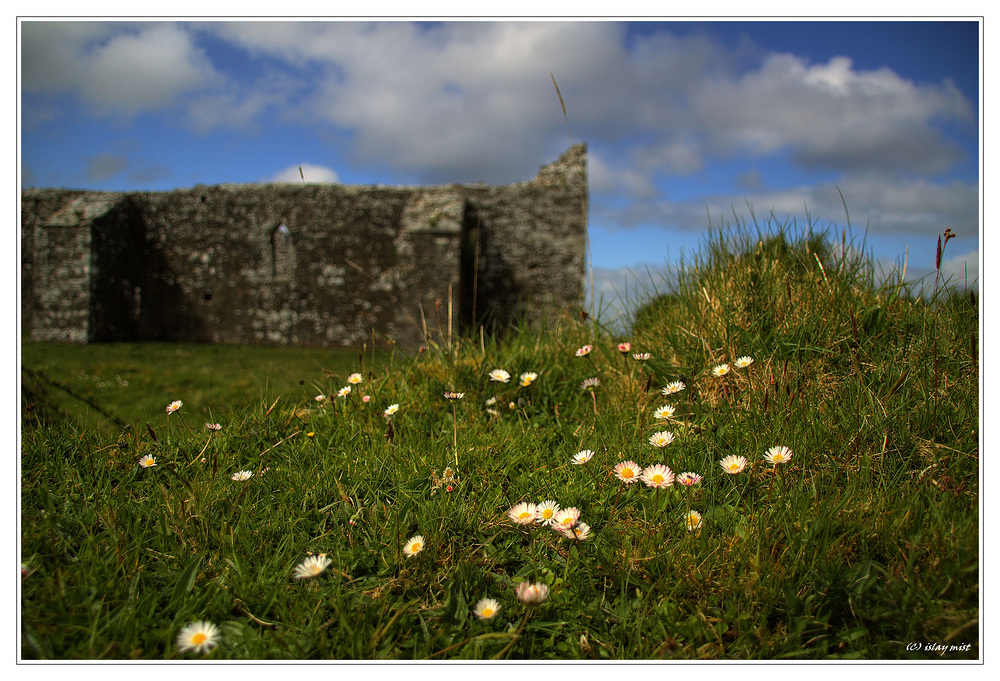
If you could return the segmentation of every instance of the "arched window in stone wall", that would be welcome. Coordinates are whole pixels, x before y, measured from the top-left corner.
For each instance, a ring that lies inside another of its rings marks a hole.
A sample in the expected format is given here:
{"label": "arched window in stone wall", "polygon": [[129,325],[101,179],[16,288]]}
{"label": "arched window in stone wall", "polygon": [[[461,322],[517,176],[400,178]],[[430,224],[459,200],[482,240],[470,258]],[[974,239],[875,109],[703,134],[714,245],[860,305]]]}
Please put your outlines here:
{"label": "arched window in stone wall", "polygon": [[275,280],[291,280],[295,264],[294,246],[291,233],[288,227],[282,222],[272,230],[271,237],[272,275]]}

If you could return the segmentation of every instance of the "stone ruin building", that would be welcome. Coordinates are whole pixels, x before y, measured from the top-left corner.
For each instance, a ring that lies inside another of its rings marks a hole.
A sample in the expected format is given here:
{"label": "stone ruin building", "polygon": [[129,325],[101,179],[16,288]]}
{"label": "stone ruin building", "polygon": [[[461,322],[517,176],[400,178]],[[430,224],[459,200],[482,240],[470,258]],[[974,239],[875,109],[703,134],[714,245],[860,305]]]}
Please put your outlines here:
{"label": "stone ruin building", "polygon": [[22,327],[33,340],[71,342],[153,341],[320,346],[359,346],[363,343],[393,341],[410,348],[427,343],[425,331],[440,343],[439,328],[447,334],[450,291],[452,332],[497,331],[516,320],[537,321],[583,301],[588,192],[585,145],[579,144],[539,171],[534,179],[501,187],[482,184],[415,187],[274,184],[202,186],[168,192],[111,192],[56,189],[22,190]]}

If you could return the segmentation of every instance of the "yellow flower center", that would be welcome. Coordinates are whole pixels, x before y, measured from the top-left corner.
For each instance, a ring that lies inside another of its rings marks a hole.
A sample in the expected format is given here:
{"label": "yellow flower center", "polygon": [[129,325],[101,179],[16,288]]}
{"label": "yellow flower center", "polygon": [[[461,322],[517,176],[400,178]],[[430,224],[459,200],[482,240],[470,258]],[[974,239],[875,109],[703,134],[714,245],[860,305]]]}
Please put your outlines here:
{"label": "yellow flower center", "polygon": [[652,481],[657,484],[661,483],[665,480],[663,476],[659,474],[655,474],[652,478]]}
{"label": "yellow flower center", "polygon": [[553,515],[553,513],[552,509],[547,508],[542,511],[542,517],[547,520],[551,519]]}
{"label": "yellow flower center", "polygon": [[739,466],[739,465],[735,463],[731,463],[733,464],[730,464],[729,469],[731,472],[738,472]]}
{"label": "yellow flower center", "polygon": [[525,520],[531,517],[532,513],[531,515],[530,513],[525,511],[526,512],[521,512],[519,516],[519,519]]}
{"label": "yellow flower center", "polygon": [[195,645],[199,645],[203,643],[207,639],[207,635],[202,632],[198,632],[192,637],[191,642]]}
{"label": "yellow flower center", "polygon": [[624,478],[629,478],[633,477],[634,473],[633,472],[630,468],[626,468],[621,471],[621,476]]}
{"label": "yellow flower center", "polygon": [[414,543],[411,548],[411,550],[415,553],[420,551],[422,547],[420,543]]}
{"label": "yellow flower center", "polygon": [[491,617],[494,613],[493,609],[488,607],[483,608],[483,609],[481,613],[483,617],[487,618]]}

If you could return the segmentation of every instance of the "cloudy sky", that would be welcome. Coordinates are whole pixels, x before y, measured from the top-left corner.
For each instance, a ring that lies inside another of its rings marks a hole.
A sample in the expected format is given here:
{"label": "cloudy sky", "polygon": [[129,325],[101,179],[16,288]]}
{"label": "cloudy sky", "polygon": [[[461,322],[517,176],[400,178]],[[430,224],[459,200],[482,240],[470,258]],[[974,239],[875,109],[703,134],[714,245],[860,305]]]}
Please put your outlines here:
{"label": "cloudy sky", "polygon": [[[709,227],[774,215],[779,221],[830,227],[837,236],[847,225],[843,195],[858,246],[868,225],[866,247],[886,268],[901,262],[909,248],[909,279],[933,269],[937,235],[948,226],[959,236],[946,247],[947,267],[961,279],[978,277],[980,217],[980,25],[975,21],[444,21],[264,21],[224,22],[21,21],[20,28],[20,186],[159,191],[202,184],[292,181],[333,182],[356,184],[506,183],[527,180],[577,141],[589,144],[592,255],[604,295],[623,289],[623,271],[644,277],[696,252]],[[566,107],[568,127],[552,82],[554,75]]]}

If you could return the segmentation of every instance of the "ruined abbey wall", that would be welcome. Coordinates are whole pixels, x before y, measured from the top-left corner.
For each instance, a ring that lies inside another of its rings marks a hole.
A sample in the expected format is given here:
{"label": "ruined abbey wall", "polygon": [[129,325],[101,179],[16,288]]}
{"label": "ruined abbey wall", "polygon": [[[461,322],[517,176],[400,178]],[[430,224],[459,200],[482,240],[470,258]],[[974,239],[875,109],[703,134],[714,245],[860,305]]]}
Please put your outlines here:
{"label": "ruined abbey wall", "polygon": [[78,343],[145,340],[245,344],[349,346],[380,339],[413,346],[426,343],[425,330],[447,329],[450,290],[454,332],[484,325],[492,332],[517,319],[540,320],[582,301],[586,230],[587,184],[585,147],[578,144],[530,181],[504,186],[472,185],[405,187],[282,184],[202,186],[170,192],[93,192],[34,188],[22,191],[22,323],[34,340]]}

